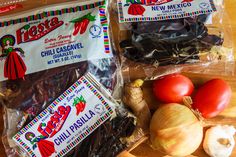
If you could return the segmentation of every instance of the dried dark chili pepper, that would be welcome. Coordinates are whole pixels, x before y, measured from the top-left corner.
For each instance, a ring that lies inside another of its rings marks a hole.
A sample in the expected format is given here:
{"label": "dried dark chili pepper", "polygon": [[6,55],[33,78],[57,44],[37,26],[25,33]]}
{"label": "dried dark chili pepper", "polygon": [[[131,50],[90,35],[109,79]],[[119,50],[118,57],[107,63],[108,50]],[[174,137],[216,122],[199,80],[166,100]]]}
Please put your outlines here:
{"label": "dried dark chili pepper", "polygon": [[135,128],[134,122],[134,118],[130,117],[127,117],[127,115],[118,115],[117,117],[109,121],[110,120],[107,121],[98,128],[90,135],[77,146],[71,153],[66,156],[69,157],[113,157],[117,155],[126,148],[126,145],[120,141],[121,138],[128,137],[132,134]]}
{"label": "dried dark chili pepper", "polygon": [[88,67],[87,63],[79,63],[62,67],[49,70],[28,75],[25,78],[25,80],[9,80],[2,83],[4,91],[2,92],[5,96],[0,99],[1,103],[9,108],[16,109],[20,111],[23,111],[28,114],[34,117],[38,114],[45,108],[55,99],[68,88],[81,76],[86,72]]}
{"label": "dried dark chili pepper", "polygon": [[116,65],[114,59],[101,59],[87,62],[83,62],[65,66],[36,73],[28,75],[26,75],[25,80],[8,80],[2,83],[2,89],[1,93],[5,96],[0,96],[0,103],[5,106],[9,108],[16,109],[27,113],[34,116],[41,112],[44,109],[61,94],[75,82],[84,74],[89,71],[91,73],[96,76],[103,85],[110,90],[113,90],[116,80],[114,74],[116,70]]}
{"label": "dried dark chili pepper", "polygon": [[215,35],[209,35],[207,27],[204,24],[207,18],[207,15],[202,15],[197,17],[163,21],[153,22],[148,22],[132,23],[132,39],[123,41],[120,44],[121,48],[125,49],[124,56],[132,61],[141,62],[149,64],[165,65],[174,64],[192,63],[193,62],[199,61],[199,52],[205,50],[210,50],[214,46],[218,46],[223,44],[223,39]]}

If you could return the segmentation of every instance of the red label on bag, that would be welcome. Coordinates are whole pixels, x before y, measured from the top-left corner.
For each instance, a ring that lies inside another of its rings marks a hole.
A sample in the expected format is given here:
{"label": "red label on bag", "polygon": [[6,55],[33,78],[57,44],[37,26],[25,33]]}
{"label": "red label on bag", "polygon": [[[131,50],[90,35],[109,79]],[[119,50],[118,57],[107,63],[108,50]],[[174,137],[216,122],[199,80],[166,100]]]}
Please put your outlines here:
{"label": "red label on bag", "polygon": [[0,8],[0,14],[8,12],[19,8],[23,8],[24,7],[20,4],[12,4],[14,5],[5,6]]}

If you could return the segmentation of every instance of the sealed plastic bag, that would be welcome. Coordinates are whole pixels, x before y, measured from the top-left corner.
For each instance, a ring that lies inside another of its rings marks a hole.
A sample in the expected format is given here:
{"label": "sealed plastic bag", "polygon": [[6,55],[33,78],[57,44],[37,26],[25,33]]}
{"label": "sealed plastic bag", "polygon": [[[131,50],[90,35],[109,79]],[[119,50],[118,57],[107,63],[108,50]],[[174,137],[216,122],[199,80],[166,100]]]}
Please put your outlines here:
{"label": "sealed plastic bag", "polygon": [[172,73],[173,71],[187,71],[193,67],[195,72],[202,72],[210,64],[214,64],[220,62],[225,65],[220,69],[224,69],[227,74],[232,72],[232,64],[228,63],[234,61],[232,46],[231,27],[224,25],[224,21],[228,20],[224,8],[223,1],[217,1],[213,2],[212,0],[202,1],[184,1],[180,0],[160,1],[145,1],[133,0],[129,1],[119,0],[117,2],[117,6],[113,5],[114,13],[119,15],[116,20],[117,24],[120,22],[118,31],[116,32],[118,36],[114,35],[119,43],[115,43],[121,52],[123,68],[127,71],[138,69],[152,74],[152,72],[145,70],[147,66],[147,69],[160,66],[160,74],[167,73]]}
{"label": "sealed plastic bag", "polygon": [[[16,133],[29,123],[37,116],[49,105],[88,71],[113,94],[115,91],[116,87],[120,85],[118,65],[116,60],[113,55],[109,35],[109,19],[107,9],[107,1],[98,1],[76,1],[65,3],[51,5],[38,8],[37,4],[42,4],[35,0],[35,5],[28,1],[22,3],[26,10],[22,13],[15,14],[11,14],[1,17],[0,28],[1,57],[0,66],[2,70],[0,74],[0,100],[5,112],[4,117],[4,125],[3,142],[8,156],[15,156],[19,155],[16,150],[18,148],[12,138]],[[115,154],[122,150],[125,145],[124,143],[119,143],[119,137],[126,137],[125,128],[129,128],[134,125],[134,118],[128,118],[126,122],[127,126],[122,130],[117,132],[116,127],[124,125],[120,122],[128,116],[122,116],[105,125],[112,127],[111,134],[98,142],[102,143],[108,138],[113,138],[114,133],[118,134],[116,139],[112,140],[110,144],[114,146],[115,151],[109,152]],[[85,150],[89,147],[85,147],[83,152],[89,154],[98,153],[98,151],[92,150]],[[103,149],[101,144],[95,145],[91,144],[91,149]],[[95,136],[100,136],[100,130],[92,135]],[[102,156],[108,152],[104,150]],[[35,8],[28,12],[29,8]],[[31,133],[28,137],[32,137]]]}
{"label": "sealed plastic bag", "polygon": [[125,142],[121,139],[131,135],[135,127],[135,118],[131,115],[112,99],[109,94],[95,78],[89,73],[83,76],[65,91],[56,99],[43,111],[36,117],[19,131],[13,138],[13,139],[20,149],[16,149],[21,155],[26,154],[29,156],[41,156],[43,157],[54,156],[114,156],[127,147]]}

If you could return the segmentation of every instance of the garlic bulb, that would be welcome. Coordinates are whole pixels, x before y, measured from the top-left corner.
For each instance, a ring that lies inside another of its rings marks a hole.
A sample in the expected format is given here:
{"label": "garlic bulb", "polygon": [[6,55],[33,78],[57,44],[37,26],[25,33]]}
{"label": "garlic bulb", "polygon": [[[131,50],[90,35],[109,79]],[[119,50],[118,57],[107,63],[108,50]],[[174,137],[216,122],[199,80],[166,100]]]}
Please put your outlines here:
{"label": "garlic bulb", "polygon": [[218,125],[207,130],[203,145],[203,147],[205,151],[209,156],[214,157],[229,157],[231,154],[235,145],[234,136],[234,135],[236,131],[234,127],[225,125],[225,126]]}

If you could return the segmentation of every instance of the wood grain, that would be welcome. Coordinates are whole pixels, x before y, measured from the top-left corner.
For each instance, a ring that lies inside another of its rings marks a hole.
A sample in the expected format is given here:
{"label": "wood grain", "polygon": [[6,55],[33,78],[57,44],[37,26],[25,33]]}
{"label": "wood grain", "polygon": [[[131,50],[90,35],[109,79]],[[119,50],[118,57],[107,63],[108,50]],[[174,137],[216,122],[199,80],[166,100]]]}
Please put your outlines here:
{"label": "wood grain", "polygon": [[226,25],[231,25],[232,29],[232,33],[233,31],[232,35],[234,40],[233,44],[234,42],[234,48],[236,45],[236,8],[235,10],[236,6],[236,1],[234,0],[225,0],[226,7],[225,5],[225,7],[228,14],[228,18],[230,19],[227,23],[226,21]]}
{"label": "wood grain", "polygon": [[[230,106],[219,116],[211,121],[212,122],[218,122],[226,124],[230,123],[231,124],[235,126],[236,126],[236,77],[232,77],[213,75],[208,75],[190,74],[188,73],[184,75],[186,75],[190,77],[197,85],[201,84],[206,81],[212,78],[219,77],[220,77],[226,80],[231,86],[233,90],[233,97]],[[229,39],[229,41],[234,40],[233,45],[236,46],[236,0],[226,0],[226,5],[225,7],[228,14],[228,21],[224,21],[224,25],[228,27],[231,25],[232,33],[232,39]],[[163,157],[164,155],[158,152],[152,150],[147,144],[142,144],[139,148],[135,149],[132,153],[138,156],[147,157]],[[32,9],[41,5],[42,5],[41,1],[46,1],[44,0],[27,0],[27,1],[23,3],[24,7],[24,8],[10,12],[12,14],[19,11],[23,11],[26,9]],[[155,104],[153,104],[154,101],[153,96],[150,95],[151,91],[151,90],[150,82],[146,84],[145,89],[146,96],[148,103],[153,107],[151,108],[155,108]],[[207,157],[207,156],[202,149],[201,147],[197,152],[194,153],[194,156],[203,157]],[[0,156],[2,157],[6,157],[5,151],[3,146],[1,142],[0,143]],[[53,4],[59,2],[63,2],[68,1],[70,0],[49,0],[46,2]],[[1,115],[0,117],[0,132],[4,131],[3,130],[3,120]],[[233,151],[232,157],[236,157],[236,150]],[[138,77],[142,77],[141,75],[137,75],[132,78],[133,79]],[[1,14],[0,16],[9,15],[7,14]],[[7,1],[5,0],[0,0],[0,2]]]}

